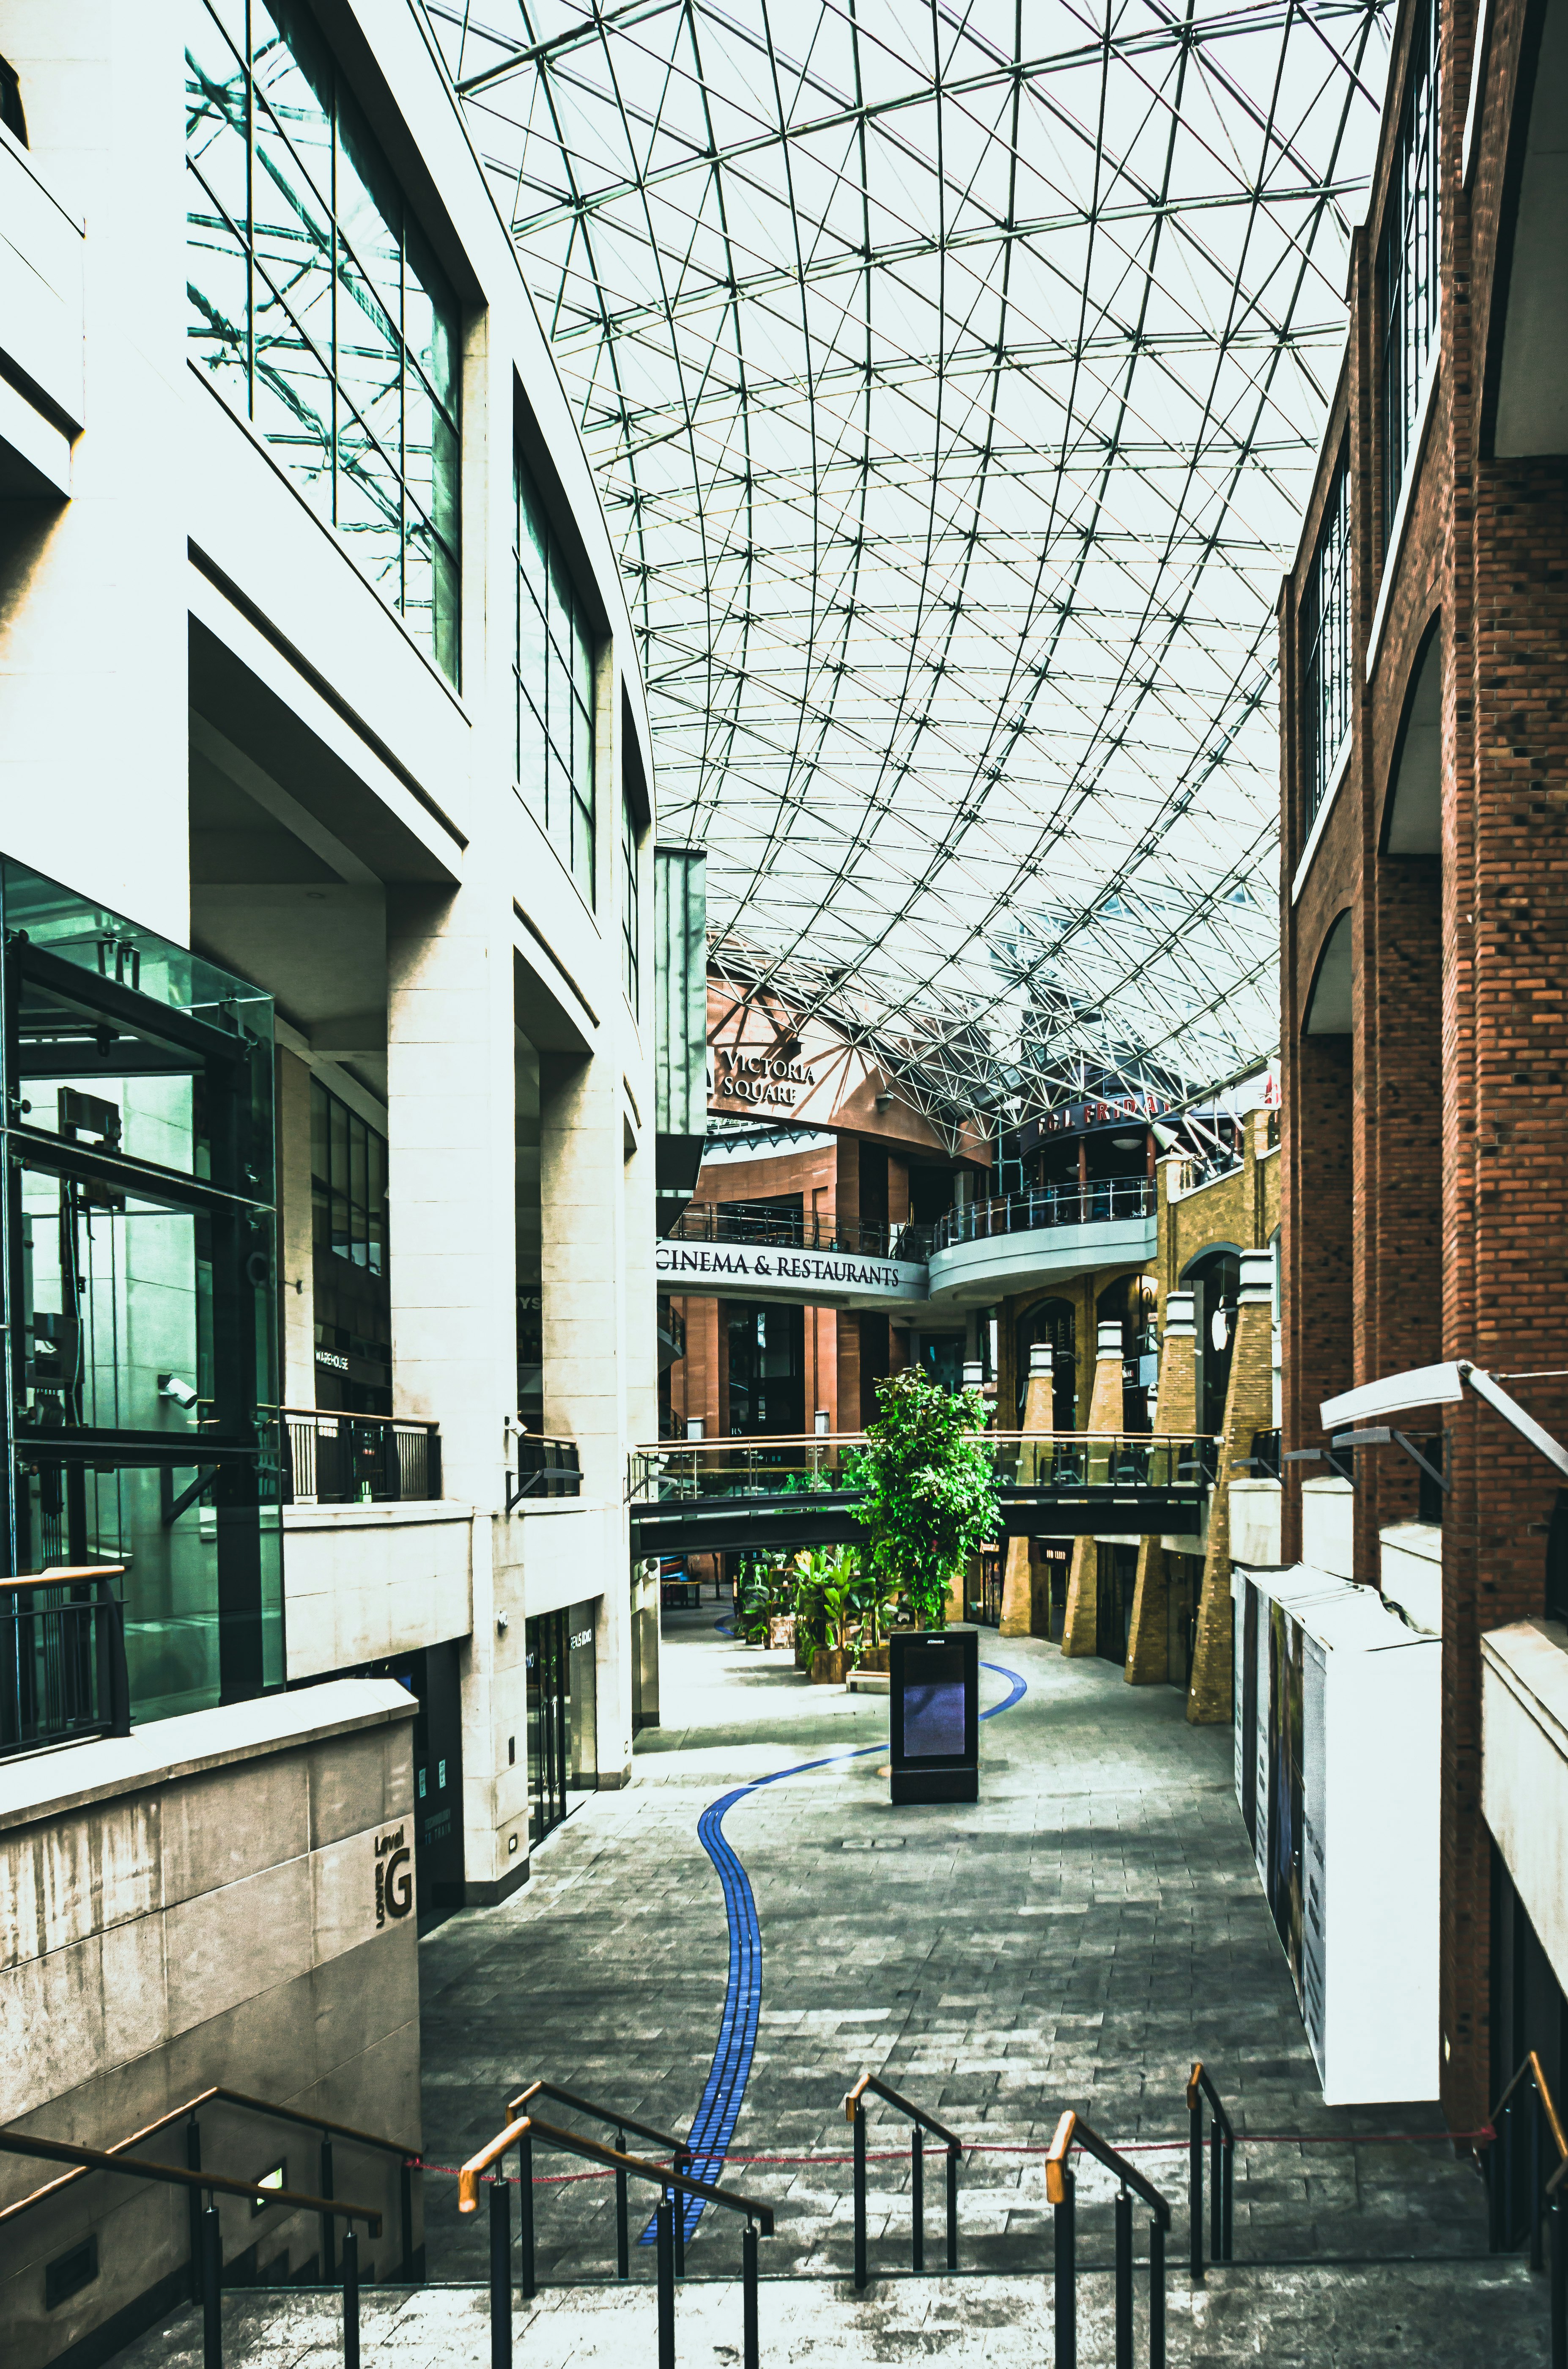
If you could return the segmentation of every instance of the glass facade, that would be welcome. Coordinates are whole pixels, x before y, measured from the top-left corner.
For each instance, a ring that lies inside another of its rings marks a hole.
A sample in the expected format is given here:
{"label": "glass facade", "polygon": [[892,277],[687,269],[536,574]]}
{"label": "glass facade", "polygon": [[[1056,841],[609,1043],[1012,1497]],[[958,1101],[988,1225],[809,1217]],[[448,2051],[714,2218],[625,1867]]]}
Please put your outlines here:
{"label": "glass facade", "polygon": [[391,1317],[387,1207],[388,1149],[385,1138],[314,1077],[311,1082],[311,1143],[315,1406],[321,1409],[382,1415],[393,1414]]}
{"label": "glass facade", "polygon": [[521,1032],[514,1032],[516,1328],[517,1339],[517,1413],[522,1429],[538,1434],[544,1430],[543,1263],[543,1213],[541,1163],[541,1076],[539,1054]]}
{"label": "glass facade", "polygon": [[255,427],[312,506],[337,529],[362,572],[452,681],[459,671],[459,308],[308,15],[286,0],[185,0],[189,352],[193,361]]}
{"label": "glass facade", "polygon": [[567,1792],[593,1789],[597,1786],[595,1627],[597,1601],[585,1601],[526,1622],[527,1745],[530,1846],[536,1844],[567,1814]]}
{"label": "glass facade", "polygon": [[1440,29],[1436,0],[1424,0],[1416,15],[1379,248],[1379,275],[1383,336],[1382,375],[1384,536],[1390,535],[1411,455],[1411,443],[1436,349],[1438,324],[1441,221],[1439,164]]}
{"label": "glass facade", "polygon": [[515,558],[517,578],[516,654],[516,780],[518,790],[559,852],[590,908],[594,903],[595,808],[592,642],[587,620],[532,479],[520,458],[514,464]]}
{"label": "glass facade", "polygon": [[283,1681],[273,1172],[273,1012],[269,997],[177,946],[6,859],[1,859],[5,1196],[0,1207],[8,1378],[4,1557],[6,1575],[104,1564],[120,1566],[132,1717],[140,1722],[254,1696]]}
{"label": "glass facade", "polygon": [[1303,711],[1306,735],[1304,774],[1306,827],[1309,830],[1326,796],[1351,719],[1351,578],[1347,456],[1342,454],[1332,480],[1306,588],[1302,618]]}

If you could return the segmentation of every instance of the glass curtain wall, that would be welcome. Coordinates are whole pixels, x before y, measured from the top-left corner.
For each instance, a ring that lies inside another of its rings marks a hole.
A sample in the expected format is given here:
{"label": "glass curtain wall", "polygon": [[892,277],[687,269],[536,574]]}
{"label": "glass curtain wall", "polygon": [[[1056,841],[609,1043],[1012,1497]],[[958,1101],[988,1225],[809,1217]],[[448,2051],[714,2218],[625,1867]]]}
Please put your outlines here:
{"label": "glass curtain wall", "polygon": [[387,1416],[393,1413],[390,1289],[387,1252],[388,1144],[384,1137],[313,1077],[311,1083],[311,1122],[316,1406],[325,1409]]}
{"label": "glass curtain wall", "polygon": [[635,821],[629,801],[623,795],[622,809],[622,891],[623,983],[626,1000],[635,1016],[639,1013],[640,954],[640,912],[637,840]]}
{"label": "glass curtain wall", "polygon": [[517,577],[516,692],[516,781],[518,792],[551,839],[589,907],[594,905],[595,808],[592,641],[587,619],[530,474],[520,457],[514,461],[515,558]]}
{"label": "glass curtain wall", "polygon": [[1379,278],[1383,320],[1382,392],[1383,471],[1385,545],[1391,531],[1411,455],[1412,440],[1437,345],[1440,244],[1440,22],[1436,0],[1423,0],[1415,17],[1379,257]]}
{"label": "glass curtain wall", "polygon": [[1307,739],[1304,772],[1307,829],[1310,827],[1326,796],[1351,721],[1351,581],[1347,455],[1342,454],[1331,483],[1303,602],[1303,705]]}
{"label": "glass curtain wall", "polygon": [[272,1003],[260,991],[9,859],[0,859],[4,942],[0,1058],[6,1164],[0,1225],[7,1356],[4,1568],[13,1577],[60,1567],[120,1566],[132,1717],[143,1721],[257,1695],[283,1682],[277,1391]]}
{"label": "glass curtain wall", "polygon": [[362,572],[452,681],[459,677],[459,307],[311,18],[287,0],[184,0],[188,189],[188,354],[200,372],[252,423],[314,509],[337,530]]}
{"label": "glass curtain wall", "polygon": [[588,1601],[530,1619],[526,1624],[527,1738],[530,1847],[535,1846],[567,1814],[567,1793],[597,1786],[595,1631],[597,1602]]}
{"label": "glass curtain wall", "polygon": [[543,1220],[541,1160],[541,1079],[539,1053],[521,1031],[514,1030],[515,1216],[517,1377],[517,1413],[522,1429],[538,1434],[544,1430],[543,1286]]}

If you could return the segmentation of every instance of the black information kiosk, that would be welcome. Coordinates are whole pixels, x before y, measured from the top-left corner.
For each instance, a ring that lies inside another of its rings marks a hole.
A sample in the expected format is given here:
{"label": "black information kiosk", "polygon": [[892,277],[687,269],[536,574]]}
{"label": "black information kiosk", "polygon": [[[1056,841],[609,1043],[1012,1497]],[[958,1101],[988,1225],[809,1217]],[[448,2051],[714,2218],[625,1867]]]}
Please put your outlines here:
{"label": "black information kiosk", "polygon": [[978,1633],[970,1628],[930,1633],[896,1633],[890,1638],[889,1676],[891,1796],[894,1804],[978,1801]]}

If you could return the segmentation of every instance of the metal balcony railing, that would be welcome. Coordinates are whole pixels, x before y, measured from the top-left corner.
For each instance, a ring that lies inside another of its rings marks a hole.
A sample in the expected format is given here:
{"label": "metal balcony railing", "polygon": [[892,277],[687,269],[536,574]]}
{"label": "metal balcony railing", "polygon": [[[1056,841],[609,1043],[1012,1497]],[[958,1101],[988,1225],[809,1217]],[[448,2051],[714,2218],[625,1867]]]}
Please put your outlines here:
{"label": "metal balcony railing", "polygon": [[864,1222],[841,1219],[831,1213],[727,1209],[714,1204],[689,1204],[666,1238],[670,1240],[853,1254],[923,1265],[930,1248],[930,1229],[905,1222]]}
{"label": "metal balcony railing", "polygon": [[0,1758],[95,1737],[129,1735],[131,1731],[129,1686],[121,1606],[113,1585],[124,1566],[57,1567],[39,1574],[0,1581]]}
{"label": "metal balcony railing", "polygon": [[282,1410],[282,1501],[285,1505],[428,1502],[441,1496],[441,1459],[438,1424],[317,1410]]}
{"label": "metal balcony railing", "polygon": [[509,1484],[506,1511],[510,1514],[520,1503],[561,1498],[577,1498],[582,1494],[580,1451],[576,1441],[535,1433],[519,1433],[516,1440],[518,1462],[516,1479]]}
{"label": "metal balcony railing", "polygon": [[1077,1184],[1038,1185],[1007,1196],[957,1205],[938,1220],[933,1234],[932,1250],[1063,1226],[1078,1226],[1154,1216],[1157,1186],[1149,1179],[1134,1178]]}

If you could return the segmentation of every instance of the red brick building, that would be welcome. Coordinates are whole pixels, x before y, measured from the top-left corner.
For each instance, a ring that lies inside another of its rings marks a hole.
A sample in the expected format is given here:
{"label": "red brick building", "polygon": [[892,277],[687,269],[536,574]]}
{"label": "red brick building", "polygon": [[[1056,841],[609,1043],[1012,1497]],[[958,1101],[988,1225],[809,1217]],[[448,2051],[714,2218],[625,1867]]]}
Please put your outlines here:
{"label": "red brick building", "polygon": [[[1377,172],[1349,263],[1350,334],[1296,565],[1281,591],[1285,1448],[1323,1448],[1321,1402],[1352,1387],[1443,1359],[1471,1359],[1502,1378],[1555,1437],[1568,1436],[1568,0],[1405,1],[1396,29]],[[1440,2091],[1454,2127],[1474,2128],[1528,2045],[1560,2075],[1568,1970],[1568,1772],[1551,1704],[1568,1666],[1553,1560],[1562,1474],[1468,1388],[1458,1403],[1390,1417],[1447,1455],[1446,1495],[1395,1440],[1353,1451],[1354,1577],[1387,1587],[1390,1555],[1441,1555],[1441,1704]],[[1284,1554],[1311,1562],[1315,1498],[1301,1484],[1325,1464],[1287,1463]]]}

